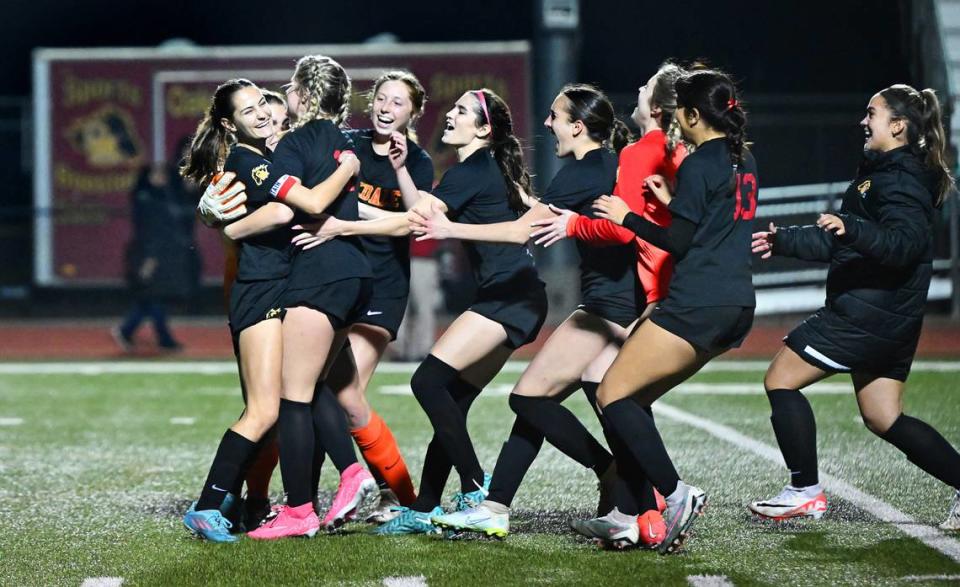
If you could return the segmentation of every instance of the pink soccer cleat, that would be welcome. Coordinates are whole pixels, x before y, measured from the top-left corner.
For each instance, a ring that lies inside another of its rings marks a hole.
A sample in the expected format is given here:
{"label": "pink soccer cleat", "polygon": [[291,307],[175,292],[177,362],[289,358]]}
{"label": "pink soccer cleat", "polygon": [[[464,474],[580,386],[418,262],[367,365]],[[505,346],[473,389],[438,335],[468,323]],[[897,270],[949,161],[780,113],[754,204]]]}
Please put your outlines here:
{"label": "pink soccer cleat", "polygon": [[276,516],[267,520],[257,529],[248,533],[249,537],[260,540],[273,540],[281,538],[301,536],[312,537],[317,533],[320,527],[320,522],[313,508],[313,504],[309,502],[298,507],[280,506]]}
{"label": "pink soccer cleat", "polygon": [[377,495],[377,484],[371,474],[358,463],[354,463],[345,470],[341,475],[339,486],[331,507],[323,519],[323,525],[328,531],[332,531],[341,526],[346,522],[355,518],[361,505],[367,500]]}

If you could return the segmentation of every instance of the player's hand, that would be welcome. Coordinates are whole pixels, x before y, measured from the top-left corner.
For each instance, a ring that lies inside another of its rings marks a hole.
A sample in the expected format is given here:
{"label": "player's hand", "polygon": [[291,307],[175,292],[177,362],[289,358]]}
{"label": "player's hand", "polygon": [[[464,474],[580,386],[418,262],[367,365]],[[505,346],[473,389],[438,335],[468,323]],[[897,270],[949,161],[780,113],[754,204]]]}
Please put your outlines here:
{"label": "player's hand", "polygon": [[669,205],[673,198],[673,195],[669,183],[663,175],[655,174],[644,179],[644,184],[659,201],[665,205]]}
{"label": "player's hand", "polygon": [[245,191],[245,186],[242,181],[235,181],[236,175],[232,172],[226,172],[217,175],[205,190],[198,204],[197,211],[204,224],[211,227],[224,222],[234,220],[246,214],[246,208],[244,204],[247,198]]}
{"label": "player's hand", "polygon": [[411,231],[417,235],[416,241],[437,240],[444,240],[452,237],[452,224],[446,215],[440,210],[435,207],[431,211],[431,216],[427,218],[416,212],[412,211],[408,214]]}
{"label": "player's hand", "polygon": [[835,236],[842,236],[846,234],[845,227],[843,220],[832,214],[821,214],[816,223],[819,227],[828,232],[833,232]]}
{"label": "player's hand", "polygon": [[535,244],[544,246],[545,248],[568,237],[567,228],[572,217],[577,216],[577,214],[567,209],[561,209],[549,203],[548,208],[554,215],[552,218],[537,220],[530,224],[534,227],[542,227],[530,233],[530,238],[533,239]]}
{"label": "player's hand", "polygon": [[317,222],[294,225],[292,229],[296,231],[301,231],[292,238],[291,242],[296,246],[306,250],[313,248],[331,240],[339,235],[343,227],[342,221],[332,216],[323,215],[319,217]]}
{"label": "player's hand", "polygon": [[391,135],[390,140],[390,144],[388,152],[388,157],[394,170],[397,171],[404,167],[408,153],[406,136],[398,131],[394,131]]}
{"label": "player's hand", "polygon": [[769,224],[769,231],[756,232],[752,234],[752,253],[761,253],[761,259],[767,259],[772,256],[777,228],[772,221]]}
{"label": "player's hand", "polygon": [[619,196],[603,195],[594,201],[593,208],[598,217],[607,219],[621,226],[625,217],[631,211],[628,205]]}
{"label": "player's hand", "polygon": [[352,150],[345,150],[340,152],[337,160],[341,167],[347,166],[351,171],[351,175],[354,176],[358,175],[360,170],[360,160]]}

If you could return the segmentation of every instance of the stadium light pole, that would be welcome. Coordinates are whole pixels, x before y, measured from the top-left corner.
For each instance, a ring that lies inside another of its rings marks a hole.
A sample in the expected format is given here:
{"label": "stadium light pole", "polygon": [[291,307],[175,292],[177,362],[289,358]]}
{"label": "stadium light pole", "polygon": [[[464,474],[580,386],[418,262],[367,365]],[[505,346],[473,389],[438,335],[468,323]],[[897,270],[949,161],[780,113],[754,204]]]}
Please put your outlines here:
{"label": "stadium light pole", "polygon": [[[534,121],[533,128],[535,155],[536,186],[539,192],[545,189],[562,165],[555,153],[553,137],[539,122],[549,109],[558,90],[566,83],[575,81],[579,54],[579,0],[535,0],[536,29],[534,47]],[[571,243],[562,242],[543,251],[542,257],[547,267],[563,267],[572,256]]]}

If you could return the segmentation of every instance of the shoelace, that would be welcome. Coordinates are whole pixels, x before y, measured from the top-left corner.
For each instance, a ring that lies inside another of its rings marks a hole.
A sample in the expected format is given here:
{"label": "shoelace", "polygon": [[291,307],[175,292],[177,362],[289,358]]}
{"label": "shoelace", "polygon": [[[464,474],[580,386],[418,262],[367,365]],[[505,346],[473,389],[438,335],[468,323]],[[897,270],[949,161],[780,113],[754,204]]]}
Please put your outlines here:
{"label": "shoelace", "polygon": [[264,521],[261,527],[273,527],[277,523],[280,518],[280,516],[287,508],[287,506],[281,505],[279,506],[275,506],[272,508],[270,516],[266,519]]}

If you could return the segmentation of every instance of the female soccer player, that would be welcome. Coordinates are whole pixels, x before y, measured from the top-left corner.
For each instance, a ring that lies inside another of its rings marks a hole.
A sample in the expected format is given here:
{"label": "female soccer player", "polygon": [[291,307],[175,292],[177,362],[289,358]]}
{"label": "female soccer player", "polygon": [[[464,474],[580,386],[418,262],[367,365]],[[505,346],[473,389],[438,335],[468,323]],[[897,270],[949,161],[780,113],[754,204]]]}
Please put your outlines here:
{"label": "female soccer player", "polygon": [[[287,312],[283,325],[282,397],[279,412],[280,464],[288,501],[275,518],[249,534],[253,538],[266,539],[315,534],[321,525],[313,506],[315,415],[312,404],[328,391],[321,382],[328,369],[328,359],[336,355],[345,340],[347,331],[369,300],[371,269],[359,241],[348,238],[327,242],[318,247],[295,253],[282,303]],[[290,112],[295,116],[294,130],[282,138],[274,154],[270,191],[275,198],[296,208],[298,223],[309,219],[311,214],[323,213],[350,220],[358,218],[356,193],[345,188],[359,169],[359,162],[350,150],[351,144],[337,127],[349,114],[350,81],[340,64],[325,56],[307,56],[299,60],[287,93]],[[334,527],[354,513],[361,500],[377,486],[370,475],[355,461],[351,446],[343,458],[354,462],[341,473],[341,482],[332,507],[323,521],[328,528]],[[331,185],[321,196],[300,186],[301,182],[306,185]],[[323,408],[317,417],[342,418],[340,411]]]}
{"label": "female soccer player", "polygon": [[[449,327],[414,374],[410,385],[435,430],[425,458],[419,494],[412,506],[399,508],[400,515],[376,529],[382,535],[438,532],[429,518],[444,513],[440,505],[442,492],[452,464],[459,473],[461,490],[456,497],[457,510],[480,504],[486,494],[490,479],[480,466],[466,427],[466,414],[474,399],[505,363],[512,351],[536,338],[547,311],[546,295],[529,251],[520,244],[465,243],[478,288],[476,299]],[[430,197],[421,197],[415,207],[429,216],[434,208],[468,224],[490,224],[515,220],[529,205],[530,182],[508,108],[499,96],[487,89],[465,92],[447,114],[442,142],[456,148],[459,163],[446,172]],[[304,236],[302,243],[315,239],[354,234],[384,234],[402,236],[411,232],[406,217],[360,222],[326,221],[319,231]],[[410,184],[399,184],[404,198],[414,198]]]}
{"label": "female soccer player", "polygon": [[[246,466],[256,454],[257,443],[276,422],[280,391],[281,341],[280,318],[282,313],[280,301],[290,266],[286,232],[273,230],[239,243],[236,278],[229,297],[230,328],[240,355],[240,371],[245,390],[246,408],[239,421],[225,433],[200,497],[184,518],[184,524],[192,531],[208,539],[219,542],[237,540],[228,532],[232,525],[219,511],[227,510],[239,492]],[[275,213],[278,227],[292,219],[292,212],[285,206],[275,203],[269,193],[270,162],[266,142],[273,133],[270,110],[260,90],[248,80],[235,78],[218,87],[206,116],[199,126],[182,174],[199,183],[208,182],[220,168],[249,182],[246,207],[259,217]],[[229,133],[237,140],[227,154]]]}
{"label": "female soccer player", "polygon": [[[619,463],[633,457],[649,480],[666,499],[666,535],[659,548],[663,554],[676,550],[686,537],[688,529],[707,501],[703,491],[682,482],[673,466],[650,414],[643,408],[700,369],[708,360],[740,344],[751,327],[755,303],[748,246],[751,234],[750,222],[756,211],[757,174],[753,156],[743,147],[746,118],[732,81],[720,71],[702,70],[683,75],[676,83],[677,117],[684,137],[697,147],[683,162],[677,174],[676,197],[672,198],[665,186],[646,182],[656,196],[668,202],[673,221],[666,229],[638,216],[617,196],[604,196],[596,202],[598,214],[626,227],[651,244],[672,253],[676,261],[667,296],[629,338],[601,382],[597,399],[611,432],[620,439],[611,446]],[[572,524],[578,532],[611,544],[636,537],[637,512],[624,500],[616,499],[616,509],[604,517]],[[621,460],[620,449],[628,450]]]}
{"label": "female soccer player", "polygon": [[[391,506],[411,504],[416,496],[408,473],[392,433],[380,416],[370,409],[365,397],[365,389],[387,345],[395,336],[403,317],[409,285],[409,246],[405,239],[394,241],[385,237],[364,237],[363,243],[374,268],[374,295],[369,307],[349,330],[348,342],[333,365],[327,380],[347,414],[354,438],[382,485],[380,506],[370,517],[371,521],[384,522],[392,516]],[[408,72],[394,71],[386,73],[375,81],[370,98],[370,115],[373,126],[370,130],[348,132],[361,163],[359,179],[360,218],[372,218],[400,215],[406,204],[402,201],[398,181],[413,181],[414,191],[432,187],[433,169],[429,155],[407,137],[413,133],[412,125],[423,110],[425,93],[417,78]],[[255,481],[269,481],[270,467],[264,467]],[[342,464],[336,452],[332,456],[337,468],[345,468],[356,460]]]}
{"label": "female soccer player", "polygon": [[[360,237],[373,268],[373,295],[367,308],[350,329],[349,340],[330,377],[330,383],[347,415],[353,437],[381,487],[380,505],[368,520],[382,524],[394,517],[393,506],[409,506],[416,497],[411,479],[392,432],[380,416],[372,410],[365,396],[366,388],[389,342],[395,340],[406,308],[410,285],[410,248],[408,239],[379,236]],[[413,74],[401,70],[383,73],[375,82],[370,94],[369,113],[373,128],[347,132],[362,166],[358,179],[359,214],[362,220],[401,215],[419,199],[419,190],[427,191],[432,188],[434,172],[431,157],[413,141],[413,125],[422,113],[426,98],[425,90]],[[400,185],[409,182],[408,198],[402,196]],[[347,369],[340,368],[342,360],[348,362]],[[348,377],[335,377],[344,372]],[[358,377],[348,376],[355,371]]]}
{"label": "female soccer player", "polygon": [[[632,119],[640,129],[641,138],[623,149],[620,154],[617,184],[612,194],[622,198],[635,213],[661,227],[669,227],[670,215],[666,205],[654,196],[644,182],[649,177],[655,177],[657,182],[673,185],[677,169],[687,153],[675,115],[676,107],[675,81],[685,72],[680,66],[666,61],[639,91],[637,105],[632,114]],[[537,245],[549,246],[562,239],[572,237],[594,245],[605,245],[635,243],[637,256],[637,269],[645,300],[642,318],[646,318],[658,302],[665,298],[674,262],[667,252],[652,245],[641,239],[633,232],[608,220],[554,207],[555,216],[549,219],[536,221],[531,224],[540,228],[531,234]]]}
{"label": "female soccer player", "polygon": [[829,263],[826,305],[792,331],[766,373],[764,384],[772,408],[771,423],[791,476],[790,484],[776,497],[751,503],[748,509],[765,518],[822,517],[828,503],[818,481],[815,417],[801,389],[834,373],[850,373],[863,422],[869,430],[901,450],[909,460],[934,477],[957,490],[943,529],[960,530],[960,454],[935,430],[925,422],[902,413],[902,397],[919,338],[932,269],[934,215],[954,183],[946,163],[946,146],[940,106],[932,89],[918,90],[898,83],[872,96],[861,124],[865,132],[864,155],[856,177],[844,195],[840,213],[821,215],[815,226],[776,227],[754,234],[753,250],[768,259],[773,254]]}
{"label": "female soccer player", "polygon": [[[616,477],[612,457],[561,403],[577,385],[583,373],[608,345],[622,343],[639,314],[637,284],[632,246],[624,245],[600,248],[583,245],[578,247],[582,258],[581,292],[583,304],[554,332],[521,377],[509,401],[518,418],[500,454],[487,499],[477,507],[433,518],[440,527],[482,532],[504,538],[509,531],[509,507],[523,477],[539,451],[544,437],[585,467],[591,468],[604,484],[612,484]],[[537,204],[518,219],[503,223],[478,225],[453,223],[440,213],[414,223],[416,231],[431,239],[458,238],[468,241],[525,243],[530,237],[531,221],[553,216],[547,205],[571,207],[587,213],[594,199],[613,190],[617,173],[617,155],[608,147],[623,148],[628,132],[616,118],[611,102],[593,86],[575,84],[562,87],[543,124],[555,135],[557,156],[572,159],[553,180]]]}

